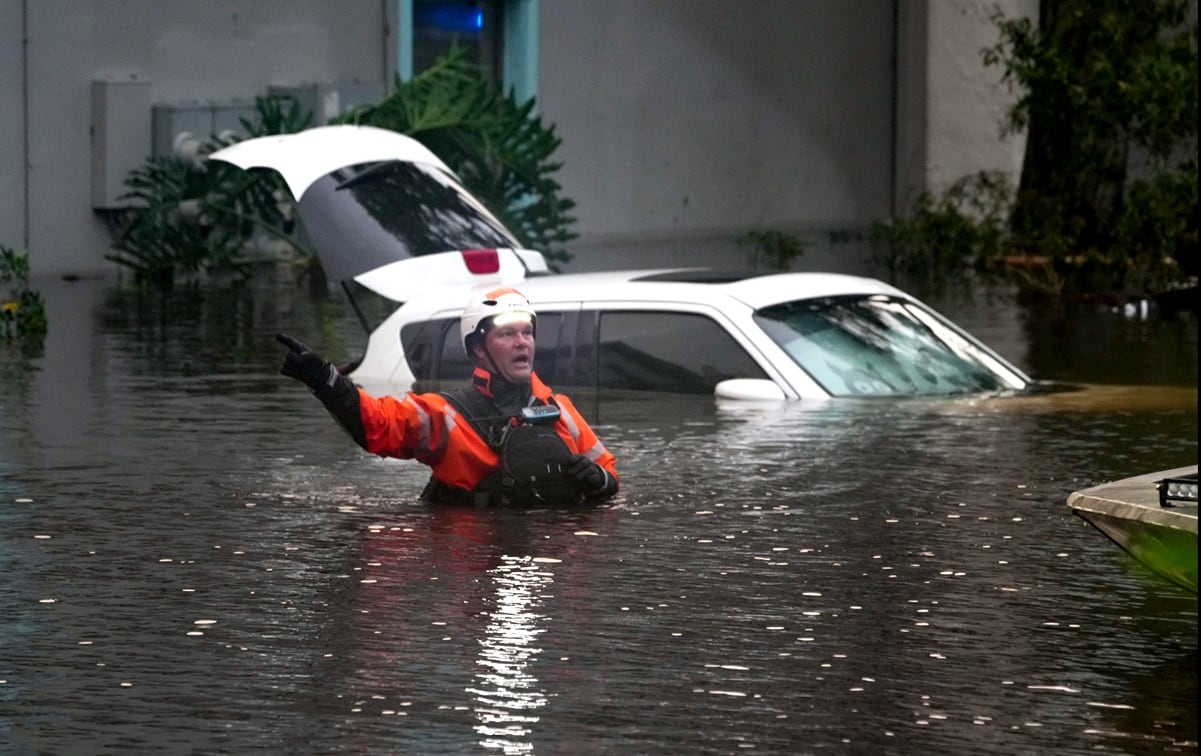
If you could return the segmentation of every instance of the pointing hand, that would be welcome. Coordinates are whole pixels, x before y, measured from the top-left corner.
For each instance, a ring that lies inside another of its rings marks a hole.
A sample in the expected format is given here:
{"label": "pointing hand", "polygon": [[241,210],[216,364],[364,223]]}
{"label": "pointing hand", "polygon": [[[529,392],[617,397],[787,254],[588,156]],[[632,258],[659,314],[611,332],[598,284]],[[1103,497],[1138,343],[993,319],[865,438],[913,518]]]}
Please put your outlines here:
{"label": "pointing hand", "polygon": [[304,344],[289,336],[279,333],[275,339],[288,348],[280,373],[306,384],[311,390],[316,391],[323,386],[330,385],[337,375],[337,371],[332,364],[326,361]]}

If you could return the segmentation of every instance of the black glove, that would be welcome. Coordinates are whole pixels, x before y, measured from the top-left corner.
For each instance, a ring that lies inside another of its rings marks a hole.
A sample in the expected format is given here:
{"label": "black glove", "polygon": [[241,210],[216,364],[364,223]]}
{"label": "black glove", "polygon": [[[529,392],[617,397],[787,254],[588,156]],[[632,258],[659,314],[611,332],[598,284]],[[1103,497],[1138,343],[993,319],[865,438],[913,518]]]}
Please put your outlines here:
{"label": "black glove", "polygon": [[309,349],[306,345],[286,335],[278,334],[276,340],[288,348],[289,352],[285,356],[281,370],[281,374],[306,384],[312,391],[317,392],[321,389],[331,387],[338,374],[334,366]]}
{"label": "black glove", "polygon": [[594,493],[603,489],[607,485],[608,475],[604,469],[581,454],[574,454],[567,461],[564,468],[565,472],[574,477],[579,481],[585,492]]}
{"label": "black glove", "polygon": [[278,334],[276,340],[288,348],[280,373],[306,384],[357,444],[366,450],[367,442],[361,416],[359,392],[351,380],[340,373],[335,366],[322,358],[302,343],[286,335]]}

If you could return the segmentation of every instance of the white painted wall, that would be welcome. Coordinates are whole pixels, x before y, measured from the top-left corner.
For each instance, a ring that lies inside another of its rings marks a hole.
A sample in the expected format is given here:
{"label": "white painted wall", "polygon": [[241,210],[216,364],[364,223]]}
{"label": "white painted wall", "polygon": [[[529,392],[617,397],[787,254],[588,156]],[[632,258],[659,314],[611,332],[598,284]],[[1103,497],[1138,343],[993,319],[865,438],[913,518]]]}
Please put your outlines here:
{"label": "white painted wall", "polygon": [[929,0],[919,3],[902,2],[898,5],[900,48],[898,71],[898,166],[895,210],[904,214],[923,191],[942,191],[963,176],[986,170],[1003,171],[1016,186],[1025,147],[1025,133],[1002,135],[1002,123],[1018,95],[1002,82],[1002,67],[984,65],[983,50],[995,46],[1000,36],[991,16],[996,9],[1009,19],[1023,16],[1038,19],[1038,0]]}
{"label": "white painted wall", "polygon": [[[385,0],[205,0],[201,2],[165,0],[0,0],[0,59],[4,64],[0,85],[4,122],[0,179],[0,243],[19,248],[27,245],[34,273],[88,272],[113,268],[102,256],[108,252],[109,235],[90,203],[90,87],[93,79],[137,79],[151,82],[154,102],[171,104],[252,99],[273,84],[293,85],[313,81],[384,81],[390,66],[384,15],[391,4]],[[17,206],[23,205],[24,192],[20,157],[25,139],[9,124],[21,124],[20,92],[27,82],[29,95],[28,186],[29,232],[25,241]],[[28,32],[28,63],[22,67],[20,35],[24,13]]]}
{"label": "white painted wall", "polygon": [[743,259],[732,240],[750,230],[779,227],[821,237],[829,229],[856,227],[889,213],[891,199],[893,55],[892,1],[864,0],[855,3],[767,0],[745,3],[716,0],[612,0],[603,3],[563,0],[543,3],[539,106],[563,137],[561,181],[567,196],[577,199],[579,265],[590,268],[617,267],[634,263],[695,264],[716,257]]}
{"label": "white painted wall", "polygon": [[0,244],[18,250],[25,249],[24,157],[24,131],[23,100],[20,73],[22,69],[22,33],[21,12],[22,0],[0,0]]}

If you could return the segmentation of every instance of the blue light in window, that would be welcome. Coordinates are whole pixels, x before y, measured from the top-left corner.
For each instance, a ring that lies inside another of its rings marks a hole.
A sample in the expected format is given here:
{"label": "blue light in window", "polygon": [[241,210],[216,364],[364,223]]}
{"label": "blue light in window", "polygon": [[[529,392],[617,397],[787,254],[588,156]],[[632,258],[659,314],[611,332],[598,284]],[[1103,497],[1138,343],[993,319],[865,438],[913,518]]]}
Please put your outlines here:
{"label": "blue light in window", "polygon": [[414,6],[414,21],[416,26],[433,28],[441,31],[479,33],[484,27],[484,11],[471,3],[461,3],[447,2],[445,3],[419,3]]}

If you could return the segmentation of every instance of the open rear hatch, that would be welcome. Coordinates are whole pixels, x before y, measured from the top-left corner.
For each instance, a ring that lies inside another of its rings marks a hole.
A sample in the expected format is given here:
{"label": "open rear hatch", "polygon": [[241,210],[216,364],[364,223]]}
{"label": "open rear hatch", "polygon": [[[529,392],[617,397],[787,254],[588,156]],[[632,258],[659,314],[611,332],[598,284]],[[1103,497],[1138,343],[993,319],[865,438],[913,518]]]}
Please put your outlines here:
{"label": "open rear hatch", "polygon": [[396,132],[367,126],[336,125],[313,128],[299,133],[250,139],[216,151],[209,157],[245,168],[269,168],[281,174],[298,203],[299,217],[327,276],[350,294],[349,280],[400,304],[439,286],[486,285],[509,283],[549,272],[540,252],[521,249],[518,240],[473,196],[464,189],[453,172],[435,155],[416,140]]}

